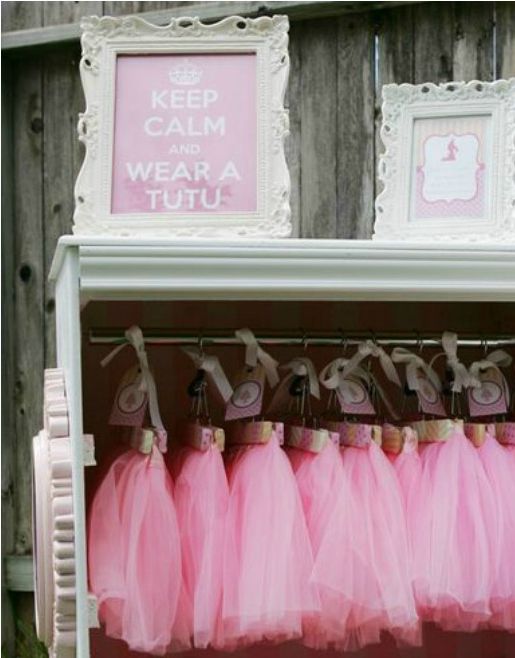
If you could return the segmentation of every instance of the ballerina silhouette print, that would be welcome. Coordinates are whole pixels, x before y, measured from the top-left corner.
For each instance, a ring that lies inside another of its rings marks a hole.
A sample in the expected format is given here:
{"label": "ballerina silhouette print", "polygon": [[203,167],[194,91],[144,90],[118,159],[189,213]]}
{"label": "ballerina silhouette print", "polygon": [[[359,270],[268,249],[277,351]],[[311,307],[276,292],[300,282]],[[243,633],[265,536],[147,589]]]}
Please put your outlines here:
{"label": "ballerina silhouette print", "polygon": [[452,161],[456,160],[456,154],[459,149],[458,148],[455,143],[454,139],[452,139],[448,142],[447,147],[447,151],[446,156],[442,157],[442,161]]}

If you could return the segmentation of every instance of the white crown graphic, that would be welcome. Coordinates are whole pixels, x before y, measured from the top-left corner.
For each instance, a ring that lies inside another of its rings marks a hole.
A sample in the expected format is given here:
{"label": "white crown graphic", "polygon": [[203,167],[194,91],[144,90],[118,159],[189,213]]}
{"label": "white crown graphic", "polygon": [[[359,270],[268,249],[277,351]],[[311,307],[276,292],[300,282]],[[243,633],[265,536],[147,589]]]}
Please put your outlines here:
{"label": "white crown graphic", "polygon": [[203,72],[201,69],[196,66],[189,60],[185,59],[183,63],[178,65],[169,71],[169,79],[174,84],[188,86],[197,84],[200,82]]}

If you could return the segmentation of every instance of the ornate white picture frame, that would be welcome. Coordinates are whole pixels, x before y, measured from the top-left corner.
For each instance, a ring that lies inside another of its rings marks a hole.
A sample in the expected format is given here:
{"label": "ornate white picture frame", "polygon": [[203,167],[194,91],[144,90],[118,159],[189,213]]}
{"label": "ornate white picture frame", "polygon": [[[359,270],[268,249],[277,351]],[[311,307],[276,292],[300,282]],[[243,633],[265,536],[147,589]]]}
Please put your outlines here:
{"label": "ornate white picture frame", "polygon": [[461,82],[389,85],[383,86],[383,95],[381,136],[385,149],[379,160],[378,176],[383,188],[376,199],[374,239],[402,241],[460,241],[515,242],[515,79],[491,82]]}
{"label": "ornate white picture frame", "polygon": [[250,18],[230,17],[213,24],[204,24],[197,18],[174,19],[168,26],[157,26],[135,17],[90,17],[82,20],[82,54],[80,69],[87,109],[79,116],[78,133],[87,150],[75,187],[74,233],[79,234],[103,234],[120,236],[215,237],[288,237],[291,233],[289,174],[284,153],[284,140],[289,130],[288,113],[283,106],[289,68],[287,16]]}

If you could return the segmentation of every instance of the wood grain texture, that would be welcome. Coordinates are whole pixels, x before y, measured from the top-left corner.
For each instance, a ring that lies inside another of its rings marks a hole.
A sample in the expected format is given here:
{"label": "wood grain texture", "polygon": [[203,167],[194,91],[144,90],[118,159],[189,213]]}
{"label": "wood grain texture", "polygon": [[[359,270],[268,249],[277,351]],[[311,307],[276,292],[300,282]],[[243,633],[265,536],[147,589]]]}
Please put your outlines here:
{"label": "wood grain texture", "polygon": [[290,200],[292,220],[292,237],[299,237],[300,233],[301,213],[301,111],[301,105],[299,101],[301,97],[301,70],[302,38],[301,23],[295,23],[290,26],[289,43],[290,69],[288,85],[285,98],[285,106],[289,111],[289,117],[290,133],[285,142],[285,153],[290,174],[291,188]]}
{"label": "wood grain texture", "polygon": [[476,79],[489,81],[493,79],[494,17],[494,3],[475,2],[471,3],[459,3],[455,4],[455,19],[453,61],[453,76],[454,80],[466,81]]}
{"label": "wood grain texture", "polygon": [[17,526],[16,533],[16,552],[23,554],[31,550],[31,472],[28,466],[31,462],[31,439],[40,427],[42,420],[42,392],[44,353],[44,321],[43,308],[44,274],[43,251],[44,246],[42,173],[43,169],[42,69],[41,61],[23,62],[23,70],[18,72],[13,96],[15,109],[13,130],[15,147],[13,160],[15,233],[14,240],[16,355],[16,379],[14,383],[16,419],[16,450],[17,454],[16,501]]}
{"label": "wood grain texture", "polygon": [[329,238],[337,236],[337,145],[336,134],[338,101],[337,97],[338,89],[338,49],[337,45],[338,29],[338,22],[331,19],[302,23],[301,33],[302,37],[300,98],[301,128],[301,190],[300,199],[301,207],[300,236],[306,238],[318,237]]}
{"label": "wood grain texture", "polygon": [[337,149],[336,165],[337,179],[337,225],[334,237],[343,238],[369,238],[372,234],[374,217],[373,211],[375,167],[374,124],[375,106],[374,83],[374,27],[372,14],[365,14],[359,17],[343,17],[338,20],[338,28],[337,131],[336,139]]}
{"label": "wood grain texture", "polygon": [[154,11],[165,11],[168,9],[184,8],[184,15],[187,16],[191,15],[190,10],[191,5],[195,5],[195,2],[182,2],[178,1],[174,2],[158,1],[136,1],[134,2],[122,0],[118,1],[108,1],[103,3],[103,11],[104,15],[111,15],[115,16]]}
{"label": "wood grain texture", "polygon": [[436,83],[453,80],[454,4],[447,2],[430,2],[413,8],[414,44],[414,83],[421,83],[429,81]]}
{"label": "wood grain texture", "polygon": [[394,83],[412,83],[414,78],[414,41],[413,7],[407,6],[383,11],[376,14],[377,26],[377,75],[375,89],[375,196],[382,192],[383,186],[377,175],[377,165],[380,155],[385,150],[380,135],[380,131],[382,119],[381,109],[382,101],[382,89],[383,85]]}
{"label": "wood grain texture", "polygon": [[45,2],[43,14],[44,22],[45,27],[62,24],[77,23],[85,16],[96,15],[102,15],[103,11],[103,2],[99,1],[81,1],[77,2],[67,1],[59,2]]}
{"label": "wood grain texture", "polygon": [[[13,247],[14,224],[13,207],[13,173],[12,169],[13,147],[13,93],[13,76],[12,65],[8,62],[4,62],[2,74],[2,140],[1,144],[3,168],[2,193],[2,219],[1,224],[2,246],[2,269],[1,286],[2,300],[1,311],[2,331],[1,340],[2,358],[1,381],[2,385],[1,450],[1,493],[2,517],[1,521],[2,535],[2,559],[14,551],[15,541],[14,535],[16,526],[14,492],[16,474],[15,451],[15,419],[12,388],[15,377],[15,333],[14,310],[14,270]],[[2,568],[2,654],[7,656],[14,655],[14,644],[15,630],[13,609],[4,578],[5,574]]]}
{"label": "wood grain texture", "polygon": [[512,2],[496,2],[496,9],[496,78],[507,78],[515,76],[515,4]]}

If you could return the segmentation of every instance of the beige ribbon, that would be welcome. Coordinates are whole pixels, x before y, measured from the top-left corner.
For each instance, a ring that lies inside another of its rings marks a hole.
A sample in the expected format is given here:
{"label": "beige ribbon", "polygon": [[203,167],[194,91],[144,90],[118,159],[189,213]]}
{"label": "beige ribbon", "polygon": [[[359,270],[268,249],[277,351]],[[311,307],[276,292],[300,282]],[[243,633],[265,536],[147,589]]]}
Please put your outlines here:
{"label": "beige ribbon", "polygon": [[369,339],[359,344],[356,352],[344,367],[343,376],[348,377],[363,360],[370,356],[374,358],[378,358],[382,368],[387,378],[400,387],[401,383],[398,374],[390,356],[386,353],[384,349],[378,345],[373,341]]}
{"label": "beige ribbon", "polygon": [[391,354],[391,358],[394,363],[406,364],[406,379],[409,389],[417,392],[420,388],[420,381],[418,375],[418,371],[423,371],[426,376],[431,382],[437,391],[441,391],[441,382],[437,374],[433,368],[418,355],[402,347],[398,347],[393,349]]}
{"label": "beige ribbon", "polygon": [[251,330],[246,327],[235,332],[236,337],[240,339],[246,346],[245,359],[246,365],[254,369],[259,362],[263,366],[270,387],[275,387],[279,381],[279,377],[277,369],[279,364],[273,357],[262,349]]}
{"label": "beige ribbon", "polygon": [[[467,388],[473,384],[473,381],[465,365],[461,363],[457,356],[457,334],[455,333],[445,331],[442,336],[442,344],[447,361],[448,366],[452,369],[454,378],[452,389],[453,392],[461,392],[463,388]],[[439,355],[436,355],[431,362],[432,364]]]}
{"label": "beige ribbon", "polygon": [[347,359],[340,357],[327,364],[320,374],[320,381],[328,390],[339,388],[343,395],[347,394],[350,398],[351,392],[349,379],[353,376],[363,381],[368,385],[373,384],[392,418],[398,420],[398,415],[395,411],[386,393],[377,381],[373,375],[358,365],[354,365],[349,376],[345,377],[345,370],[352,359]]}
{"label": "beige ribbon", "polygon": [[233,390],[217,357],[213,355],[206,355],[202,350],[197,347],[191,346],[182,347],[183,352],[191,358],[197,369],[204,370],[208,375],[217,388],[225,402],[229,400],[233,394]]}
{"label": "beige ribbon", "polygon": [[166,452],[166,446],[167,436],[160,416],[156,386],[154,378],[149,367],[148,357],[146,352],[143,334],[140,328],[134,325],[125,331],[125,335],[127,342],[118,346],[109,353],[101,362],[101,366],[104,367],[110,363],[112,359],[124,349],[127,345],[131,345],[135,351],[139,362],[140,372],[138,386],[139,390],[147,393],[148,397],[149,412],[152,425],[155,428],[158,441],[158,447],[161,452]]}
{"label": "beige ribbon", "polygon": [[469,385],[474,388],[481,388],[482,384],[480,377],[481,373],[489,369],[493,369],[497,371],[501,379],[505,397],[506,405],[509,406],[510,392],[508,384],[505,377],[499,368],[505,368],[510,366],[512,362],[512,356],[503,350],[496,350],[485,356],[484,359],[476,361],[471,364],[469,369],[470,383]]}
{"label": "beige ribbon", "polygon": [[[328,390],[333,390],[337,388],[344,394],[351,395],[349,379],[344,377],[344,368],[350,359],[339,357],[327,364],[320,373],[319,378],[320,383]],[[362,367],[358,366],[353,371],[353,376],[364,381],[368,384],[370,383],[370,375]]]}

